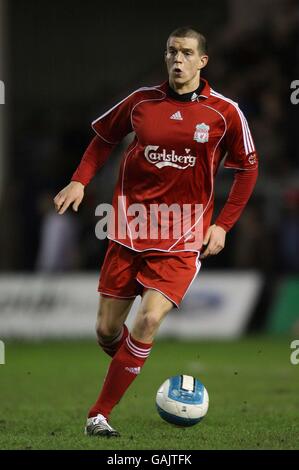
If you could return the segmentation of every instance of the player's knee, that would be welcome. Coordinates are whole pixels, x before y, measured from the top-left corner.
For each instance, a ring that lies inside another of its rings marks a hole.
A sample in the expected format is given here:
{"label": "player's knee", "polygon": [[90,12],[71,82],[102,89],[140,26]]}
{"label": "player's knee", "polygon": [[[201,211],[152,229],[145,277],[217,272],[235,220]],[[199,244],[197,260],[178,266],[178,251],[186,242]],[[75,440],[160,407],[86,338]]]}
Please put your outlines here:
{"label": "player's knee", "polygon": [[103,341],[107,340],[108,341],[113,337],[118,334],[121,327],[114,314],[113,309],[113,299],[108,299],[104,298],[101,302],[98,313],[96,325],[96,331],[97,337],[99,341]]}
{"label": "player's knee", "polygon": [[108,324],[105,322],[101,321],[100,317],[96,324],[96,332],[97,338],[99,342],[103,342],[108,341],[115,337],[119,332],[119,326]]}
{"label": "player's knee", "polygon": [[158,329],[161,321],[160,317],[157,313],[157,312],[152,311],[148,310],[150,311],[143,311],[139,317],[139,320],[137,324],[139,329],[144,334],[154,335],[154,334]]}

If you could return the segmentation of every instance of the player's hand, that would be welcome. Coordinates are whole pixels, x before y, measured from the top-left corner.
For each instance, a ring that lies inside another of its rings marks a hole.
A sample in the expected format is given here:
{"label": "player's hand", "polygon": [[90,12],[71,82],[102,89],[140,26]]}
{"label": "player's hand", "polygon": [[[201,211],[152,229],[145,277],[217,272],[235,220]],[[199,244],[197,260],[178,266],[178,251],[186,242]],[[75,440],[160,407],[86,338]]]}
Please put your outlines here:
{"label": "player's hand", "polygon": [[63,215],[71,204],[74,211],[78,212],[78,208],[84,196],[84,186],[81,182],[72,181],[55,196],[54,201],[55,208],[59,215]]}
{"label": "player's hand", "polygon": [[200,255],[200,259],[203,259],[209,256],[218,254],[224,247],[225,243],[226,233],[224,229],[214,224],[209,227],[203,241],[203,245],[205,245],[203,253]]}

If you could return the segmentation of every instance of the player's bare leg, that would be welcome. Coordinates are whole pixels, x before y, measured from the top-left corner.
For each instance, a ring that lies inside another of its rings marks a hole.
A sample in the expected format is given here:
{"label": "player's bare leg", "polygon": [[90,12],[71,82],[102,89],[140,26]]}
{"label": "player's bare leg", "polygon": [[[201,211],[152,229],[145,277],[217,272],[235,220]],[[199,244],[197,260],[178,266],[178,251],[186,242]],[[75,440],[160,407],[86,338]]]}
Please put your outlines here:
{"label": "player's bare leg", "polygon": [[[114,406],[118,403],[140,371],[150,353],[154,337],[162,321],[174,305],[164,295],[157,291],[152,289],[147,289],[143,294],[142,299],[134,324],[132,331],[120,347],[112,360],[100,395],[94,406],[90,409],[86,429],[87,434],[91,435],[108,436],[116,436],[119,434],[108,423],[109,416]],[[110,320],[109,319],[108,309],[104,316],[108,325]],[[110,314],[111,316],[115,316],[112,303]],[[126,309],[119,316],[123,319]]]}
{"label": "player's bare leg", "polygon": [[161,293],[153,289],[148,289],[143,292],[142,301],[138,310],[137,314],[131,333],[135,340],[147,343],[151,343],[161,323],[167,314],[173,307],[173,303],[169,300]]}
{"label": "player's bare leg", "polygon": [[100,299],[97,317],[96,327],[97,339],[99,344],[106,353],[112,357],[113,357],[129,333],[126,326],[124,323],[128,315],[135,298],[127,299],[118,299],[111,297],[106,297],[100,294]]}

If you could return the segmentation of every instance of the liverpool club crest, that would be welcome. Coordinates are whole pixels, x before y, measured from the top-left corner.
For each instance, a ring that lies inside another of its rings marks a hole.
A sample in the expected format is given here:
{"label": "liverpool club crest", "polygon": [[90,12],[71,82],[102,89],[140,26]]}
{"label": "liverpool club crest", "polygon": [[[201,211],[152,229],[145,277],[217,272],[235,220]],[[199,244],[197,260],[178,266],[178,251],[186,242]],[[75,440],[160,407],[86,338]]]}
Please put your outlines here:
{"label": "liverpool club crest", "polygon": [[194,140],[198,142],[203,143],[208,142],[209,138],[209,132],[210,126],[203,123],[196,125],[196,129],[194,135]]}

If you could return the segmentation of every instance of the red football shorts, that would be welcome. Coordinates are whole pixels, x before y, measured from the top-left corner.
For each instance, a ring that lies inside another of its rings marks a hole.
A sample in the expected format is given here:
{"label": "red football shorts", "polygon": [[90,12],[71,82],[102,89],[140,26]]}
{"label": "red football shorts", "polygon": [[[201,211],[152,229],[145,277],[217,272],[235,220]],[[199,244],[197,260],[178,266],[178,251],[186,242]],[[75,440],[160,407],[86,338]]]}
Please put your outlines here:
{"label": "red football shorts", "polygon": [[99,281],[98,290],[101,294],[117,298],[130,299],[142,294],[144,289],[150,288],[160,292],[178,307],[183,298],[186,294],[188,289],[195,278],[200,268],[199,254],[196,252],[165,252],[153,250],[137,252],[109,239],[109,244],[102,267]]}

